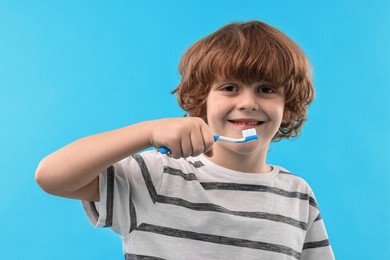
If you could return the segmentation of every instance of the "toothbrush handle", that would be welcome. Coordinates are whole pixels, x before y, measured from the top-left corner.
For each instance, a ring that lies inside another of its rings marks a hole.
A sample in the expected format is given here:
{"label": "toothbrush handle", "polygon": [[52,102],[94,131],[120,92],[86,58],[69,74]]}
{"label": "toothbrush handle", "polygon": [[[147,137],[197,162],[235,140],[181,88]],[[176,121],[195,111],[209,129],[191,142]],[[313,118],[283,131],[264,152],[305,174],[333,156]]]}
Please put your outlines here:
{"label": "toothbrush handle", "polygon": [[163,146],[162,145],[159,149],[160,153],[163,154],[169,154],[171,152],[167,147]]}

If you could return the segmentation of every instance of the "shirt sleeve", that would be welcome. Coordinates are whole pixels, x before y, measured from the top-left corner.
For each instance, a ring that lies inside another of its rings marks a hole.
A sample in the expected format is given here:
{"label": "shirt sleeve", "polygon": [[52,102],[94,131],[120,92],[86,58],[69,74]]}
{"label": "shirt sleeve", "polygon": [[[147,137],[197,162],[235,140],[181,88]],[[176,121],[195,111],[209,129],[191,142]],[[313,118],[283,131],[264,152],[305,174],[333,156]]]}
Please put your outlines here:
{"label": "shirt sleeve", "polygon": [[100,202],[82,201],[83,207],[91,223],[96,227],[102,227],[109,228],[121,236],[125,236],[137,227],[148,215],[155,205],[155,197],[161,186],[163,166],[161,156],[155,151],[147,152],[143,155],[137,154],[120,161],[109,167],[99,175],[99,182]]}
{"label": "shirt sleeve", "polygon": [[310,224],[306,233],[305,239],[302,251],[301,260],[330,260],[335,259],[328,237],[325,227],[324,222],[319,211],[318,206],[312,191],[310,191],[310,196],[312,199],[312,205],[315,205],[315,210],[312,210],[310,214],[311,216]]}

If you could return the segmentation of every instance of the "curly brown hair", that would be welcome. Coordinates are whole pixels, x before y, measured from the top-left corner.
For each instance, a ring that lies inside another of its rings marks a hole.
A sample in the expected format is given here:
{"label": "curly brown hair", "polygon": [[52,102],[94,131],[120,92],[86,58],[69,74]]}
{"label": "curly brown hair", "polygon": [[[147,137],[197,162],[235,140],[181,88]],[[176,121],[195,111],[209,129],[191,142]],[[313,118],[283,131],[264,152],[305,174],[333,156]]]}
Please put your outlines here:
{"label": "curly brown hair", "polygon": [[214,81],[219,77],[230,79],[236,79],[242,82],[247,83],[265,80],[272,82],[275,87],[284,87],[285,99],[285,107],[282,124],[272,141],[298,136],[303,124],[306,120],[307,108],[314,98],[314,91],[310,65],[306,56],[300,47],[292,40],[276,28],[259,21],[250,21],[248,22],[236,22],[226,25],[215,32],[193,44],[183,55],[179,65],[179,71],[181,75],[181,82],[172,93],[177,93],[178,103],[190,116],[203,118],[207,123],[206,112],[206,103],[210,88]]}

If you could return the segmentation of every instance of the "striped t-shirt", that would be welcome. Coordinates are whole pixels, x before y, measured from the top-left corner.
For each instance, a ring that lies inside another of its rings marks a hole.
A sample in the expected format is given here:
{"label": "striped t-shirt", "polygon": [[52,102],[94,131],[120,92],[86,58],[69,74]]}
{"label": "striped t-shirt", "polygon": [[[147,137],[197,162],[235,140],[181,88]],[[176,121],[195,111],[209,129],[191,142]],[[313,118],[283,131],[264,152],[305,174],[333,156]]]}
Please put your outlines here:
{"label": "striped t-shirt", "polygon": [[91,222],[97,227],[108,227],[122,237],[125,259],[316,259],[334,259],[322,218],[312,190],[303,179],[292,174],[278,166],[273,166],[272,172],[259,174],[239,172],[224,168],[211,162],[204,156],[176,159],[171,158],[156,151],[149,151],[131,156],[113,165],[100,175],[100,201],[96,203],[83,201],[83,205]]}

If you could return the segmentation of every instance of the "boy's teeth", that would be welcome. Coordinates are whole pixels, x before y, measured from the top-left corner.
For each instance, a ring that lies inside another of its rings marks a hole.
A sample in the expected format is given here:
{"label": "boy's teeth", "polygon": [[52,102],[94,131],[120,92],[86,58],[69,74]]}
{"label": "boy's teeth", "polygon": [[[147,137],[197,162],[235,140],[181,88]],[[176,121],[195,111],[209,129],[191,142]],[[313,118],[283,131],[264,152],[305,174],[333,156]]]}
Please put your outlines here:
{"label": "boy's teeth", "polygon": [[247,122],[235,121],[231,121],[235,124],[246,125],[257,125],[260,123],[256,121],[252,122]]}

